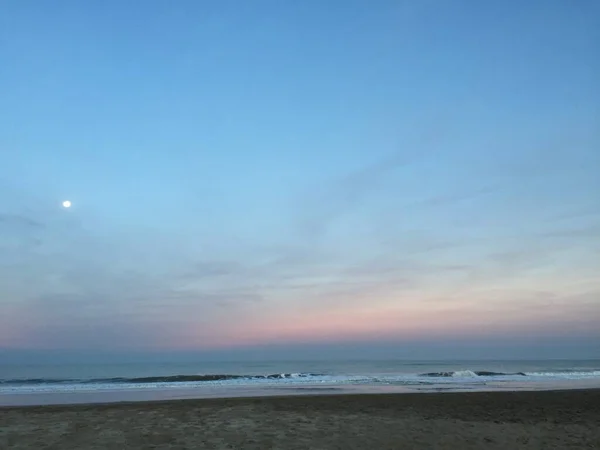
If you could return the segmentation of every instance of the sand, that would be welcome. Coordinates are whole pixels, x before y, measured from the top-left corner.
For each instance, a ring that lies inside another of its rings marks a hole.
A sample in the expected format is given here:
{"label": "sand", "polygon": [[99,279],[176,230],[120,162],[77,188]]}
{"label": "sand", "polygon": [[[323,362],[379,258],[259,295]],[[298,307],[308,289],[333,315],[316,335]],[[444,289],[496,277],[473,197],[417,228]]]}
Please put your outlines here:
{"label": "sand", "polygon": [[329,449],[581,449],[600,448],[600,389],[541,392],[501,392],[309,396],[190,400],[92,405],[17,407],[0,408],[0,449]]}

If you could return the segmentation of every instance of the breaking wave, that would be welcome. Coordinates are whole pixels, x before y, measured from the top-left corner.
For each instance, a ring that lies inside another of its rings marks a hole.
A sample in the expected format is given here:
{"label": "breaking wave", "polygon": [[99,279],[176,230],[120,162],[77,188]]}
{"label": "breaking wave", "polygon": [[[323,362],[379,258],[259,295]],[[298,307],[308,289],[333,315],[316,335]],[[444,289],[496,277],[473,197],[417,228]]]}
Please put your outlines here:
{"label": "breaking wave", "polygon": [[509,373],[486,371],[481,371],[461,370],[459,371],[433,372],[420,374],[420,376],[425,377],[438,377],[442,378],[455,377],[467,378],[482,377],[507,376],[527,376],[527,374],[523,372]]}
{"label": "breaking wave", "polygon": [[219,374],[189,375],[158,376],[126,378],[124,377],[108,378],[82,379],[55,379],[57,378],[14,379],[0,380],[0,385],[32,385],[55,384],[137,384],[176,383],[203,382],[208,382],[234,380],[271,380],[294,379],[322,376],[321,374],[305,373],[283,373],[279,374],[255,375]]}
{"label": "breaking wave", "polygon": [[538,377],[544,377],[567,378],[591,378],[600,377],[600,370],[579,370],[575,371],[571,370],[558,370],[554,371],[527,372],[526,374],[527,376]]}
{"label": "breaking wave", "polygon": [[523,382],[600,379],[600,369],[558,369],[534,372],[507,372],[480,370],[460,370],[419,373],[365,373],[361,374],[335,373],[290,372],[246,375],[236,374],[185,374],[166,376],[125,377],[77,379],[73,378],[24,378],[0,379],[0,393],[45,392],[65,392],[177,388],[193,389],[202,387],[253,386],[348,385],[436,386],[443,385],[477,386],[514,381]]}
{"label": "breaking wave", "polygon": [[535,378],[577,379],[593,378],[600,377],[600,370],[595,369],[581,370],[566,369],[562,370],[558,370],[546,371],[520,372],[507,372],[485,371],[479,371],[463,370],[453,371],[433,372],[423,373],[419,375],[420,377],[435,378],[470,378],[493,377],[514,377],[521,380],[523,376],[530,379]]}

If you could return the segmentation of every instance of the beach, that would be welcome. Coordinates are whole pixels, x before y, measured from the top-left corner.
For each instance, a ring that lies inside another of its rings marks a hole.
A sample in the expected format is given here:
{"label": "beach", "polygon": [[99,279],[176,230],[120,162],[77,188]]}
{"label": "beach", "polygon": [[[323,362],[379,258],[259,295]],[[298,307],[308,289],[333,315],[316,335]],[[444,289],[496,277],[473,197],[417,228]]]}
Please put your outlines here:
{"label": "beach", "polygon": [[353,395],[310,395],[278,397],[178,400],[166,401],[71,405],[55,405],[0,408],[0,449],[187,449],[194,448],[227,449],[481,449],[563,449],[600,448],[600,389],[580,390],[521,392],[467,392]]}

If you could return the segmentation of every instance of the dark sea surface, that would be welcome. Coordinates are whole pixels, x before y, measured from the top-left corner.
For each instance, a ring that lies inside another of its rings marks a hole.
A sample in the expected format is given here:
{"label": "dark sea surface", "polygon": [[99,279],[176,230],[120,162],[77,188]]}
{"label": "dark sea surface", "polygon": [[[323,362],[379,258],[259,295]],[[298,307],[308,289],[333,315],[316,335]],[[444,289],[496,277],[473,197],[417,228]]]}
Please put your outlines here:
{"label": "dark sea surface", "polygon": [[385,385],[418,386],[443,385],[480,386],[490,382],[520,382],[596,380],[600,381],[600,360],[493,361],[413,361],[399,360],[349,361],[280,361],[258,362],[226,362],[144,363],[44,365],[0,364],[0,395],[22,393],[146,389],[164,389],[174,387],[230,386]]}

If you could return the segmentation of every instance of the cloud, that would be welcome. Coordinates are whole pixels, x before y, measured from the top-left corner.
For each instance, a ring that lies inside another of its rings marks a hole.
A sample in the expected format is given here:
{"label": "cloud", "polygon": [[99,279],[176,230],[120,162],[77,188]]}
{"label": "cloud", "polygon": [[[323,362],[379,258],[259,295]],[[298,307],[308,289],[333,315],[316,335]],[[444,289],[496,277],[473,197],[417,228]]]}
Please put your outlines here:
{"label": "cloud", "polygon": [[600,207],[596,206],[596,207],[581,208],[574,210],[557,214],[548,219],[551,221],[556,221],[556,222],[582,218],[587,218],[587,217],[600,215]]}
{"label": "cloud", "polygon": [[579,239],[600,238],[600,224],[596,224],[588,226],[580,227],[563,228],[563,229],[544,232],[539,233],[537,236],[545,238],[574,238]]}
{"label": "cloud", "polygon": [[26,216],[17,214],[4,213],[0,213],[0,224],[5,227],[15,228],[36,229],[43,228],[44,224],[38,221]]}
{"label": "cloud", "polygon": [[405,139],[401,149],[368,165],[364,166],[320,186],[313,186],[311,191],[306,193],[299,203],[297,209],[299,217],[298,226],[301,237],[315,239],[321,237],[333,222],[352,211],[366,201],[381,188],[385,179],[398,170],[412,165],[432,154],[443,141],[444,135],[442,128],[439,123],[419,133],[414,140]]}
{"label": "cloud", "polygon": [[463,201],[468,200],[492,193],[496,191],[499,187],[490,185],[478,188],[474,188],[466,191],[436,196],[404,206],[403,209],[417,209],[430,208],[451,205]]}
{"label": "cloud", "polygon": [[[460,230],[441,222],[439,212],[459,214],[464,204],[487,204],[489,194],[500,192],[502,186],[481,179],[443,191],[448,179],[431,189],[415,190],[409,199],[383,205],[391,209],[368,209],[388,193],[392,197],[402,177],[396,177],[418,160],[406,152],[401,152],[311,189],[290,219],[290,227],[252,241],[232,239],[200,246],[194,234],[164,235],[159,229],[143,230],[132,227],[114,227],[91,216],[68,215],[29,206],[25,214],[14,208],[0,214],[0,236],[23,239],[20,248],[0,247],[1,318],[0,345],[94,348],[171,348],[230,344],[239,346],[244,339],[260,342],[278,338],[301,339],[305,330],[334,339],[329,321],[340,315],[347,318],[338,323],[344,339],[402,335],[400,324],[419,318],[423,335],[436,332],[426,318],[435,316],[441,325],[451,314],[457,329],[466,316],[487,320],[502,312],[504,328],[516,329],[534,321],[535,308],[552,307],[557,301],[564,310],[567,300],[559,300],[561,285],[549,283],[537,274],[560,270],[560,256],[575,242],[587,242],[591,253],[598,230],[592,222],[559,229],[545,226],[533,231],[511,228],[478,230],[472,223]],[[576,325],[596,310],[588,299],[569,293],[578,305],[570,306],[568,323]],[[358,211],[369,225],[358,231],[352,220]],[[523,320],[513,327],[508,319],[519,316],[518,301],[523,301]],[[576,285],[582,278],[574,275],[572,262],[564,263]],[[487,308],[474,306],[465,299],[487,302]],[[537,285],[539,293],[523,291]],[[551,316],[543,320],[555,325]],[[501,285],[505,291],[492,291]]]}
{"label": "cloud", "polygon": [[304,206],[301,210],[303,215],[300,225],[302,234],[311,237],[316,237],[322,235],[332,221],[346,213],[366,199],[372,192],[376,191],[383,178],[394,171],[409,164],[412,160],[401,153],[399,153],[391,157],[355,171],[346,175],[327,186],[322,186],[314,190],[308,199],[303,202]]}
{"label": "cloud", "polygon": [[44,222],[25,215],[4,212],[6,213],[0,213],[0,261],[5,252],[5,257],[10,258],[15,250],[22,251],[37,247],[41,244],[44,230],[46,226]]}
{"label": "cloud", "polygon": [[191,263],[179,276],[184,280],[198,280],[208,278],[218,278],[246,274],[250,270],[238,261],[230,261],[212,260],[210,261],[201,261]]}

